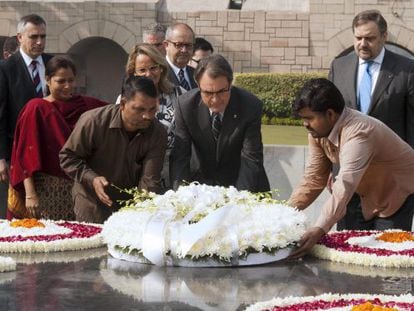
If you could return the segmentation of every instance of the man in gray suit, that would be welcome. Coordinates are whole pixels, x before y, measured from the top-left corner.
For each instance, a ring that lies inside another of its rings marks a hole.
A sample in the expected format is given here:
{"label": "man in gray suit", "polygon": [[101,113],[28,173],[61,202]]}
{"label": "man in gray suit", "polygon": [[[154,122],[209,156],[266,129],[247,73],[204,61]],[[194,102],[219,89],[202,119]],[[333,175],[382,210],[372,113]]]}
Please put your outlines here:
{"label": "man in gray suit", "polygon": [[[249,190],[255,192],[269,191],[270,187],[263,165],[263,148],[261,136],[261,126],[262,104],[260,100],[253,95],[242,89],[232,86],[233,74],[231,66],[223,56],[216,54],[201,60],[195,72],[195,78],[199,85],[199,89],[192,90],[179,97],[176,111],[176,130],[174,147],[172,153],[172,169],[173,185],[175,189],[182,182],[195,180],[206,184],[226,186],[232,185],[241,190]],[[196,153],[200,163],[200,170],[194,178],[190,173],[190,160],[192,152]]]}
{"label": "man in gray suit", "polygon": [[166,59],[169,64],[169,68],[168,79],[172,84],[183,87],[186,90],[190,90],[198,87],[194,79],[194,69],[187,65],[193,53],[195,35],[191,27],[184,23],[178,23],[172,25],[167,28],[164,44],[166,51]]}
{"label": "man in gray suit", "polygon": [[[387,23],[379,11],[375,10],[367,10],[356,15],[353,20],[352,27],[354,34],[354,47],[355,51],[345,56],[337,58],[332,62],[329,74],[329,78],[340,90],[345,100],[346,105],[378,119],[384,123],[412,147],[414,147],[414,61],[385,49],[384,45],[387,38]],[[348,205],[346,216],[338,224],[338,229],[371,229],[371,223],[364,220],[361,210],[359,197],[355,195]]]}

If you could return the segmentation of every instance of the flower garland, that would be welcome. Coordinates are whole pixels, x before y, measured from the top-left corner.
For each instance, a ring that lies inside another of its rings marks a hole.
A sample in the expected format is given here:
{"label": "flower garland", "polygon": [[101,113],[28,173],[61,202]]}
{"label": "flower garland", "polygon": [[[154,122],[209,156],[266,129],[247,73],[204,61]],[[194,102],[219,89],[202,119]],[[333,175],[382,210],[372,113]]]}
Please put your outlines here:
{"label": "flower garland", "polygon": [[325,235],[312,250],[312,254],[319,258],[339,262],[363,265],[368,266],[393,267],[414,267],[414,241],[407,239],[412,233],[395,230],[388,230],[384,232],[380,231],[347,231],[331,232]]}
{"label": "flower garland", "polygon": [[[141,258],[144,263],[149,261],[156,264],[159,257],[169,254],[175,258],[198,260],[205,258],[213,258],[223,262],[228,262],[251,253],[271,252],[292,245],[299,240],[305,231],[305,215],[301,212],[268,198],[264,198],[246,191],[239,191],[233,187],[229,188],[196,184],[191,184],[179,188],[177,192],[169,191],[162,195],[149,194],[142,202],[142,195],[135,202],[135,206],[131,204],[127,207],[114,214],[105,222],[102,234],[112,255],[118,250],[126,255]],[[149,257],[150,253],[154,255],[153,259]],[[130,257],[123,258],[131,261]]]}
{"label": "flower garland", "polygon": [[[344,310],[388,310],[384,308],[395,308],[393,310],[413,310],[414,306],[414,296],[408,294],[399,296],[383,295],[355,294],[324,294],[318,296],[298,297],[276,298],[269,301],[257,303],[248,307],[245,311],[288,311],[311,310],[333,310],[337,311]],[[378,307],[376,309],[369,309],[370,305]],[[365,304],[366,309],[362,309]],[[365,303],[370,302],[369,305]]]}
{"label": "flower garland", "polygon": [[26,224],[16,226],[16,222],[4,221],[0,222],[0,253],[16,253],[51,252],[71,250],[78,250],[99,247],[103,245],[103,241],[100,233],[102,229],[100,225],[75,222],[63,221],[39,220],[43,226],[37,225],[32,226],[34,222],[26,220],[21,220],[20,224]]}

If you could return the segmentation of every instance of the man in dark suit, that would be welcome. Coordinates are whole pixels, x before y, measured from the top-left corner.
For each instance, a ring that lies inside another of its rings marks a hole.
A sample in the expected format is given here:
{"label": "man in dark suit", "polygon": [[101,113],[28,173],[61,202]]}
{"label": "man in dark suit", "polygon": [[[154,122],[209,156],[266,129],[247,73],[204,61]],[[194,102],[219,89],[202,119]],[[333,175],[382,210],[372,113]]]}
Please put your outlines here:
{"label": "man in dark suit", "polygon": [[[232,86],[233,74],[231,66],[223,56],[216,54],[201,60],[195,72],[195,78],[198,82],[199,88],[186,93],[179,98],[176,110],[176,132],[172,158],[172,170],[173,184],[176,189],[181,182],[194,180],[207,184],[227,186],[233,185],[237,188],[257,192],[268,191],[270,187],[263,165],[263,147],[261,137],[261,126],[262,104],[255,96],[242,89]],[[200,170],[197,176],[193,177],[190,174],[190,160],[192,149],[192,144],[200,162]]]}
{"label": "man in dark suit", "polygon": [[[414,61],[385,49],[385,44],[387,37],[387,23],[378,10],[368,10],[360,13],[354,17],[352,27],[354,34],[354,47],[355,51],[345,56],[337,58],[332,62],[329,74],[329,78],[340,90],[345,100],[346,105],[382,121],[412,147],[414,147]],[[346,216],[338,224],[338,229],[364,229],[370,227],[369,223],[364,220],[361,210],[359,197],[355,195],[348,205]]]}
{"label": "man in dark suit", "polygon": [[0,69],[0,182],[8,182],[8,166],[7,162],[10,158],[11,148],[15,126],[19,112],[30,99],[46,95],[45,66],[51,56],[43,54],[45,46],[46,36],[46,23],[42,17],[33,14],[22,17],[17,26],[17,37],[20,44],[20,50],[14,54],[1,64]]}
{"label": "man in dark suit", "polygon": [[195,36],[191,27],[183,23],[179,23],[171,25],[167,29],[164,44],[167,53],[166,58],[170,68],[168,75],[169,81],[175,85],[180,86],[187,90],[188,90],[198,87],[194,79],[194,69],[187,65],[192,56]]}

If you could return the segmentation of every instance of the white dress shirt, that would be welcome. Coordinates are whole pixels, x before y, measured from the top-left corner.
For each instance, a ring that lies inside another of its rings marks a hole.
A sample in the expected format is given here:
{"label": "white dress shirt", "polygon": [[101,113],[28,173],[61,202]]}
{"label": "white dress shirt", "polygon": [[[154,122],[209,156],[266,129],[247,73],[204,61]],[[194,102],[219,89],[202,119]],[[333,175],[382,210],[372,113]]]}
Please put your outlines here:
{"label": "white dress shirt", "polygon": [[174,73],[178,80],[180,80],[179,75],[178,75],[180,70],[183,69],[184,73],[184,77],[191,89],[192,85],[190,82],[190,81],[186,68],[187,66],[183,68],[176,67],[169,59],[167,54],[166,59],[170,66],[172,68]]}
{"label": "white dress shirt", "polygon": [[37,68],[39,72],[39,75],[42,86],[43,95],[46,96],[47,92],[45,74],[45,65],[41,56],[42,55],[38,56],[36,59],[33,59],[29,56],[20,48],[20,52],[27,67],[31,77],[33,79],[32,75],[32,71],[31,64],[33,60],[37,60]]}

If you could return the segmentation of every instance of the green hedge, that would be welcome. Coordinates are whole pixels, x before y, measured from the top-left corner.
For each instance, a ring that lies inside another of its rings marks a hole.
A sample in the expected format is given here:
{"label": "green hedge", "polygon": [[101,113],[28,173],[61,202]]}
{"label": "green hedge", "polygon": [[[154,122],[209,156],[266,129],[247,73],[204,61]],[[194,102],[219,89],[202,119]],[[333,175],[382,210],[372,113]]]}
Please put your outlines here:
{"label": "green hedge", "polygon": [[328,77],[326,73],[318,72],[313,73],[245,73],[235,74],[234,84],[247,90],[254,94],[263,101],[263,124],[282,124],[293,125],[294,123],[301,124],[298,120],[289,120],[292,116],[291,105],[299,88],[303,86],[306,81],[312,78]]}
{"label": "green hedge", "polygon": [[265,125],[286,125],[297,126],[301,126],[303,125],[303,121],[301,119],[293,118],[286,118],[270,117],[266,116],[268,115],[263,114],[262,116],[261,123]]}

